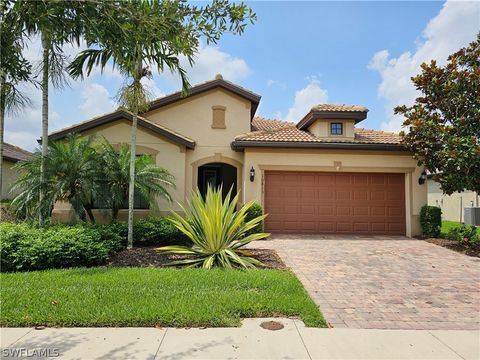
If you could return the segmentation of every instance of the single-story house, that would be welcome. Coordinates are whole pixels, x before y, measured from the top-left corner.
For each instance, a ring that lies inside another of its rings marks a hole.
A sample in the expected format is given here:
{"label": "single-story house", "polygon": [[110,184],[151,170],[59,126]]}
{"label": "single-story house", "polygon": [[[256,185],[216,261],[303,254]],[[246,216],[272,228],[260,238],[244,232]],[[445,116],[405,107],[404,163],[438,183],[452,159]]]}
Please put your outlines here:
{"label": "single-story house", "polygon": [[467,207],[480,207],[480,194],[472,191],[457,192],[450,195],[445,195],[441,189],[439,183],[430,177],[427,179],[428,193],[428,205],[440,207],[442,210],[442,219],[459,222],[464,222],[464,209]]}
{"label": "single-story house", "polygon": [[[184,97],[178,92],[152,101],[149,109],[138,118],[137,153],[153,155],[158,165],[173,173],[177,187],[170,192],[176,201],[183,202],[195,188],[204,193],[209,183],[240,191],[242,201],[257,200],[268,214],[265,224],[265,230],[274,233],[342,233],[403,235],[412,236],[420,234],[419,217],[420,208],[427,202],[427,187],[418,182],[422,172],[396,134],[360,128],[358,124],[367,117],[368,109],[360,106],[321,104],[312,108],[298,123],[293,123],[256,117],[261,96],[225,80],[218,74],[215,79],[192,87],[188,96]],[[120,109],[52,133],[50,139],[61,139],[73,132],[86,136],[95,135],[103,136],[114,144],[129,143],[132,117],[129,112]],[[53,215],[59,219],[68,219],[73,212],[67,207],[57,205]],[[179,209],[178,204],[158,200],[161,213]],[[151,210],[143,208],[135,211],[136,217],[147,216]],[[118,216],[125,218],[127,210],[123,209]]]}
{"label": "single-story house", "polygon": [[16,181],[18,177],[18,173],[13,167],[18,161],[25,160],[32,156],[32,153],[17,146],[7,143],[3,143],[2,158],[3,158],[2,165],[2,173],[1,200],[11,199],[16,195],[10,191],[12,184]]}

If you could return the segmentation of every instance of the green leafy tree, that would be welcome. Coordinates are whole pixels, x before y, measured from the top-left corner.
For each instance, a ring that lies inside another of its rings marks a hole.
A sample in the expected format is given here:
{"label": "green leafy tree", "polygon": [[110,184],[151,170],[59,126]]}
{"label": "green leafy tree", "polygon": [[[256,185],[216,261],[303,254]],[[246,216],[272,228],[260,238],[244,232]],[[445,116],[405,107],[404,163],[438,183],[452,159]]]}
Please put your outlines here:
{"label": "green leafy tree", "polygon": [[480,32],[475,40],[468,46],[449,56],[447,66],[438,66],[434,60],[429,64],[422,64],[422,73],[412,78],[413,83],[422,94],[412,106],[400,106],[395,109],[395,113],[404,115],[406,119],[402,125],[409,127],[410,131],[402,134],[404,143],[408,149],[412,151],[419,164],[424,166],[429,172],[433,173],[434,179],[439,182],[444,193],[449,194],[466,190],[480,192]]}
{"label": "green leafy tree", "polygon": [[[75,1],[23,0],[17,0],[14,6],[15,11],[20,14],[19,23],[25,30],[29,37],[40,36],[42,47],[42,59],[38,71],[41,76],[40,87],[42,91],[42,138],[41,155],[42,169],[45,169],[48,150],[48,122],[49,100],[49,82],[56,88],[60,88],[66,85],[67,81],[65,69],[68,64],[68,60],[61,46],[69,43],[80,45],[80,40],[82,29],[78,20]],[[40,175],[41,185],[46,182],[46,171],[41,169]],[[45,194],[47,190],[40,187],[40,202],[46,200]],[[44,222],[43,212],[39,213],[39,222],[42,227]]]}
{"label": "green leafy tree", "polygon": [[[118,1],[106,3],[87,3],[80,12],[86,32],[85,36],[89,48],[81,53],[69,66],[70,74],[74,77],[82,77],[85,73],[89,75],[94,67],[99,66],[103,69],[110,64],[124,76],[125,82],[118,94],[119,103],[133,113],[131,139],[128,228],[128,248],[133,247],[133,213],[136,147],[137,115],[149,109],[148,92],[141,83],[143,78],[152,76],[152,67],[160,73],[167,69],[181,76],[183,93],[187,93],[189,85],[185,70],[180,63],[179,56],[185,56],[192,65],[202,36],[209,42],[217,42],[223,33],[228,32],[239,34],[243,32],[247,23],[255,20],[255,14],[243,3],[231,3],[227,0],[214,0],[211,4],[204,6],[197,6],[181,0],[166,1],[154,0],[133,0],[128,2]],[[98,13],[103,14],[99,19]]]}
{"label": "green leafy tree", "polygon": [[243,205],[237,210],[239,193],[232,199],[230,190],[224,200],[221,186],[216,189],[209,186],[204,199],[199,191],[193,194],[191,199],[185,207],[180,204],[185,216],[174,212],[169,220],[194,243],[194,247],[172,245],[158,248],[158,251],[183,255],[187,255],[188,259],[171,262],[170,265],[183,265],[193,267],[201,267],[209,269],[213,267],[232,267],[253,268],[262,264],[259,261],[249,256],[249,252],[241,249],[244,246],[253,241],[265,238],[271,234],[253,232],[267,215],[261,215],[247,220],[247,215],[250,209],[254,204],[254,200]]}
{"label": "green leafy tree", "polygon": [[30,104],[30,99],[20,91],[19,86],[21,83],[30,81],[31,69],[31,64],[23,57],[22,52],[24,45],[22,28],[19,24],[19,15],[15,10],[11,1],[0,1],[0,41],[1,45],[0,58],[0,189],[2,186],[3,175],[2,173],[4,133],[4,129],[5,117],[7,113],[14,113],[24,108]]}
{"label": "green leafy tree", "polygon": [[[12,189],[20,191],[11,204],[21,213],[25,213],[31,218],[38,218],[38,214],[42,213],[42,218],[47,218],[50,214],[56,201],[64,201],[71,204],[77,216],[85,222],[87,213],[90,221],[95,222],[92,207],[93,199],[99,191],[98,179],[102,177],[102,169],[100,162],[101,157],[92,145],[92,138],[84,139],[72,135],[65,141],[50,142],[47,154],[44,158],[38,150],[31,159],[19,162],[16,167],[22,174],[14,184]],[[43,168],[45,176],[42,181],[39,175]],[[41,201],[39,195],[42,188],[45,193]]]}
{"label": "green leafy tree", "polygon": [[[105,140],[99,145],[99,153],[101,154],[100,165],[102,168],[102,173],[101,177],[104,190],[103,196],[99,195],[99,199],[107,204],[112,210],[112,217],[115,221],[118,217],[118,213],[128,196],[130,180],[130,160],[131,158],[130,147],[126,144],[117,149]],[[158,207],[156,199],[159,196],[171,201],[173,201],[167,189],[175,187],[174,178],[168,171],[156,165],[151,156],[147,155],[136,156],[135,163],[135,191],[149,201],[150,207],[154,209]]]}

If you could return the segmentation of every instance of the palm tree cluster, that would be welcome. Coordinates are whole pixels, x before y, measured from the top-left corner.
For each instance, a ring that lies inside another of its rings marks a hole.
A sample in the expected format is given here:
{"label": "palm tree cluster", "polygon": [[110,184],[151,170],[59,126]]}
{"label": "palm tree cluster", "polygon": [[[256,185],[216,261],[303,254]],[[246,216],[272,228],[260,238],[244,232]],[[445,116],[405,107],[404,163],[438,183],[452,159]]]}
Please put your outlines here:
{"label": "palm tree cluster", "polygon": [[[0,5],[0,19],[2,47],[2,58],[0,64],[0,121],[0,143],[3,143],[4,114],[6,109],[25,105],[27,101],[18,90],[19,83],[34,80],[42,92],[42,130],[41,155],[36,159],[40,162],[38,187],[35,192],[46,207],[50,205],[48,164],[50,147],[48,141],[49,86],[60,87],[65,84],[68,77],[79,78],[90,75],[93,68],[104,69],[110,65],[122,74],[125,81],[117,96],[119,104],[133,113],[131,137],[128,198],[129,202],[129,246],[132,241],[134,191],[138,188],[133,182],[139,178],[135,175],[137,157],[135,153],[136,143],[137,115],[147,110],[149,106],[148,92],[140,80],[145,77],[152,76],[151,68],[161,73],[166,70],[178,73],[181,77],[183,93],[188,94],[189,84],[185,70],[180,63],[180,58],[184,56],[192,66],[202,38],[209,43],[216,43],[224,33],[242,34],[247,24],[255,22],[256,14],[243,3],[231,2],[227,0],[213,0],[210,4],[196,5],[183,0],[114,0],[110,1],[82,0],[1,0]],[[33,37],[40,38],[43,51],[40,65],[35,72],[22,55],[26,42]],[[83,42],[89,47],[70,62],[63,50],[64,45],[78,45]],[[46,211],[38,211],[40,226],[44,223]]]}
{"label": "palm tree cluster", "polygon": [[[130,148],[128,144],[124,144],[117,148],[104,139],[99,142],[94,142],[92,137],[88,138],[82,138],[77,135],[70,135],[66,141],[58,141],[50,142],[47,156],[43,159],[41,151],[37,151],[31,159],[19,162],[15,167],[21,171],[22,175],[13,185],[13,189],[19,191],[18,196],[13,200],[12,205],[18,212],[32,219],[36,219],[41,212],[44,218],[48,218],[56,201],[64,201],[71,205],[78,219],[86,221],[96,222],[92,208],[110,209],[112,219],[117,220],[119,211],[123,206],[127,198],[130,180]],[[174,187],[174,177],[169,172],[155,164],[154,159],[147,155],[136,156],[135,163],[135,190],[142,198],[147,200],[151,208],[157,209],[157,195],[172,200],[168,190]],[[41,202],[39,195],[43,180],[43,186],[44,196]],[[46,176],[41,180],[40,173],[43,167]]]}

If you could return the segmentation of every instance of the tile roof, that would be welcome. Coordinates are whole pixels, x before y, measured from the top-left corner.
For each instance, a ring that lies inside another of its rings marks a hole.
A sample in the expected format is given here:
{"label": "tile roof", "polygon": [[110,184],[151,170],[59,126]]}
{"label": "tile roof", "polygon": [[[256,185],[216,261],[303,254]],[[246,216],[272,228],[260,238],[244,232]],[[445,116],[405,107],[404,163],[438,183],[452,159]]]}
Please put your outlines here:
{"label": "tile roof", "polygon": [[312,111],[321,111],[336,112],[334,111],[343,112],[368,112],[369,110],[368,108],[361,106],[342,104],[319,104],[311,108]]}
{"label": "tile roof", "polygon": [[239,135],[235,138],[235,141],[276,142],[289,142],[296,143],[300,142],[307,143],[341,143],[364,144],[401,144],[401,139],[398,134],[374,130],[359,128],[355,128],[354,133],[354,139],[332,138],[333,139],[319,138],[308,131],[298,129],[294,123],[285,122],[277,120],[259,118],[255,118],[252,122],[252,132]]}
{"label": "tile roof", "polygon": [[32,155],[32,153],[17,146],[7,143],[3,143],[3,151],[2,149],[4,159],[16,162],[16,161],[25,160],[29,159]]}
{"label": "tile roof", "polygon": [[282,128],[291,126],[295,126],[295,123],[291,122],[281,121],[282,120],[271,119],[260,117],[255,117],[252,121],[252,130],[256,131],[261,130],[274,130]]}

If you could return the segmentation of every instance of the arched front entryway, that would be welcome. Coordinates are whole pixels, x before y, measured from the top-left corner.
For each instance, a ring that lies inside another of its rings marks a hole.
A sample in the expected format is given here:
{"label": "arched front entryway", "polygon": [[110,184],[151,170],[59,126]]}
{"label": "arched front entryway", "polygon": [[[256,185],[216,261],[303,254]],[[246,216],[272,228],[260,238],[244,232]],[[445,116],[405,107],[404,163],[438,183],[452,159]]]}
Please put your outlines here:
{"label": "arched front entryway", "polygon": [[215,188],[222,186],[223,192],[223,197],[225,197],[229,190],[232,189],[232,194],[237,194],[237,167],[225,163],[215,162],[213,163],[209,163],[198,167],[197,185],[200,192],[204,197],[206,193],[209,185]]}

